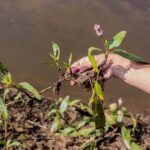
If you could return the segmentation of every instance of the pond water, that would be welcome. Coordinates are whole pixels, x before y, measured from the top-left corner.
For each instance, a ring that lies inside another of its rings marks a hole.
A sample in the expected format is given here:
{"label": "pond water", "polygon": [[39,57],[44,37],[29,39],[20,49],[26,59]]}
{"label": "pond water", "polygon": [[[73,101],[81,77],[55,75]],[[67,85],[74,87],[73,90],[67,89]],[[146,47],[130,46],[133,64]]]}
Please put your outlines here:
{"label": "pond water", "polygon": [[[52,66],[48,67],[42,64],[50,60],[48,54],[50,50],[51,41],[56,41],[60,46],[62,50],[62,59],[67,58],[70,52],[73,52],[73,60],[76,60],[86,55],[88,47],[93,46],[98,47],[102,47],[101,41],[96,37],[93,28],[93,24],[97,23],[101,24],[107,37],[110,38],[116,33],[122,30],[127,30],[128,32],[127,37],[123,43],[122,48],[138,55],[150,62],[150,50],[149,46],[150,40],[150,1],[148,0],[103,0],[38,0],[0,0],[0,61],[6,64],[13,75],[15,82],[28,81],[40,89],[44,88],[57,79],[57,71]],[[147,94],[139,90],[124,84],[116,79],[112,79],[106,83],[105,95],[106,99],[106,103],[110,103],[113,101],[117,101],[118,98],[122,97],[126,106],[127,106],[134,111],[150,111],[150,95]],[[75,87],[71,88],[66,85],[64,85],[61,94],[63,96],[67,94],[74,98],[79,98],[86,102],[91,94],[86,92],[80,88]]]}

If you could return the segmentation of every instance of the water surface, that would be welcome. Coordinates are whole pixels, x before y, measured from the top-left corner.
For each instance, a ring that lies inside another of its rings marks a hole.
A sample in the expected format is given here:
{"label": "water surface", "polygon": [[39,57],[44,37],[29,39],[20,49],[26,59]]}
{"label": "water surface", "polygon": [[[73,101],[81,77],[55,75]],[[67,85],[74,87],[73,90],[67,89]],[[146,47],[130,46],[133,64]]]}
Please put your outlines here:
{"label": "water surface", "polygon": [[[87,49],[91,46],[102,47],[101,41],[96,37],[93,28],[93,24],[97,23],[101,24],[107,37],[110,38],[117,32],[121,30],[127,30],[128,32],[127,37],[123,43],[122,48],[138,55],[150,62],[150,50],[149,46],[150,38],[150,1],[146,0],[119,0],[121,1],[113,0],[47,0],[0,0],[0,61],[6,64],[13,75],[16,82],[24,81],[28,81],[32,83],[36,86],[41,89],[45,87],[57,79],[57,73],[55,67],[46,67],[41,63],[49,61],[48,53],[50,52],[51,41],[56,41],[60,46],[62,50],[62,59],[67,58],[70,52],[73,52],[74,60],[76,60],[83,56],[87,55]],[[111,79],[106,85],[106,89],[105,91],[107,104],[108,103],[115,101],[120,97],[124,98],[125,105],[134,111],[150,111],[150,96],[147,94],[139,90],[129,86],[115,79]],[[80,98],[84,101],[88,101],[90,93],[85,92],[80,88],[71,88],[67,86],[63,86],[62,93],[63,96],[67,94],[71,95],[74,98]]]}

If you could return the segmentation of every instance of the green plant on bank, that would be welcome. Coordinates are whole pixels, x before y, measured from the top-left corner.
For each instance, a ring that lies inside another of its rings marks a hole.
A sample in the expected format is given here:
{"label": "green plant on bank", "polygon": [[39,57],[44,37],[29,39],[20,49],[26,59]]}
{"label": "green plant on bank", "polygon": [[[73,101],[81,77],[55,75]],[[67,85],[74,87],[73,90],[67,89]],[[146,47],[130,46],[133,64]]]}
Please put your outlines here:
{"label": "green plant on bank", "polygon": [[[14,89],[15,89],[14,94],[15,92],[15,98],[14,98],[16,102],[18,101],[23,101],[23,97],[22,97],[21,93],[23,93],[29,97],[30,99],[34,99],[41,100],[41,96],[37,90],[30,84],[27,82],[23,82],[16,84],[14,83],[11,75],[8,71],[5,65],[1,63],[0,64],[0,93],[2,93],[0,97],[0,126],[3,126],[4,128],[5,133],[4,138],[6,139],[2,140],[1,141],[2,137],[0,137],[0,145],[4,145],[6,149],[8,149],[12,147],[18,146],[22,147],[22,145],[24,145],[17,141],[12,141],[12,140],[8,138],[7,130],[9,122],[8,123],[9,117],[9,113],[7,109],[7,105],[6,105],[5,101],[9,95],[12,91]],[[16,103],[15,102],[11,102],[14,103]]]}
{"label": "green plant on bank", "polygon": [[[81,137],[86,138],[78,144],[79,148],[86,149],[90,148],[91,149],[97,149],[97,145],[100,140],[103,139],[111,138],[111,136],[114,136],[118,134],[118,130],[122,129],[121,130],[121,135],[125,144],[128,149],[138,150],[142,150],[142,148],[137,145],[133,140],[131,137],[131,133],[133,136],[136,129],[137,124],[136,120],[134,116],[129,114],[127,110],[122,104],[122,100],[120,99],[119,98],[118,103],[113,103],[109,105],[109,109],[108,110],[104,112],[106,117],[104,130],[102,129],[95,129],[95,121],[93,117],[92,118],[94,112],[92,110],[89,106],[83,104],[78,100],[70,100],[69,96],[68,96],[63,99],[61,98],[54,103],[52,107],[50,112],[46,114],[46,118],[48,118],[53,121],[50,130],[52,132],[56,135],[60,135],[76,137]],[[126,119],[130,119],[133,121],[133,125],[130,129],[130,130],[125,127],[125,121]],[[77,117],[79,113],[80,118],[74,120],[74,119],[73,115],[77,115]],[[110,136],[109,132],[112,128],[114,131]],[[72,114],[68,114],[72,111],[75,112]]]}

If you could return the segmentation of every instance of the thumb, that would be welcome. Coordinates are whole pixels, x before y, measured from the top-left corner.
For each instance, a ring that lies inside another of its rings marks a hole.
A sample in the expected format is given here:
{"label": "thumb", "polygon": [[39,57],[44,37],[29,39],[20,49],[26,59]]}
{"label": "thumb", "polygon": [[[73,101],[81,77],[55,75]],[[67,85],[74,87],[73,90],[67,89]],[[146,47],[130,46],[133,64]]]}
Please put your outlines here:
{"label": "thumb", "polygon": [[106,79],[106,80],[113,76],[113,72],[111,68],[108,69],[104,71],[103,72],[104,79]]}

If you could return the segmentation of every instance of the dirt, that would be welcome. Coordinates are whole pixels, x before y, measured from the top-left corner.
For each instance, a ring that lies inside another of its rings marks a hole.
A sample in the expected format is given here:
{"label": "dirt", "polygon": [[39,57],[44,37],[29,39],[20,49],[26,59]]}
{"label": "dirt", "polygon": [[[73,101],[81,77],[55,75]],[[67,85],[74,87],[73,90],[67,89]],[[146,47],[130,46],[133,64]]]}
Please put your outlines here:
{"label": "dirt", "polygon": [[[58,150],[71,150],[82,149],[78,147],[88,139],[81,136],[79,137],[58,135],[50,132],[50,128],[53,120],[51,118],[47,118],[46,116],[52,108],[54,103],[54,99],[43,97],[42,100],[31,99],[26,95],[22,94],[22,101],[14,101],[15,97],[12,93],[6,100],[6,104],[8,109],[9,114],[9,118],[7,121],[7,131],[5,131],[3,124],[0,124],[0,141],[10,140],[10,138],[12,142],[17,141],[21,143],[21,146],[15,146],[8,149],[17,150],[53,150],[51,149]],[[144,148],[146,150],[150,150],[150,115],[144,113],[142,114],[136,114],[137,120],[137,127],[135,133],[133,137],[134,141]],[[126,150],[126,148],[121,137],[119,128],[116,129],[118,130],[114,129],[110,130],[105,136],[97,138],[97,148],[101,150]],[[84,112],[79,110],[77,106],[73,109],[70,109],[67,113],[68,119],[75,122],[85,114]],[[127,120],[126,125],[129,129],[132,125],[131,122]],[[0,142],[0,149],[3,150],[5,149],[3,144]]]}
{"label": "dirt", "polygon": [[85,72],[80,74],[72,74],[70,79],[70,74],[65,74],[64,78],[65,78],[71,82],[69,83],[73,86],[76,85],[81,86],[86,89],[91,89],[91,85],[93,81],[94,83],[95,79],[98,83],[100,83],[101,86],[103,91],[104,91],[104,86],[105,78],[104,80],[103,75],[100,71],[98,75],[93,71],[91,70],[89,70]]}

